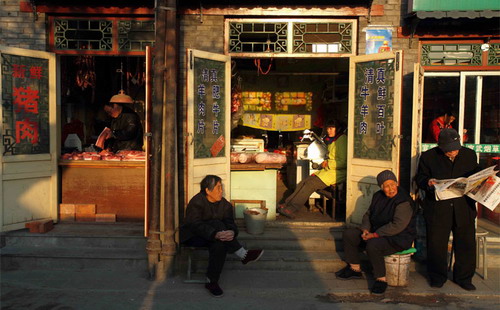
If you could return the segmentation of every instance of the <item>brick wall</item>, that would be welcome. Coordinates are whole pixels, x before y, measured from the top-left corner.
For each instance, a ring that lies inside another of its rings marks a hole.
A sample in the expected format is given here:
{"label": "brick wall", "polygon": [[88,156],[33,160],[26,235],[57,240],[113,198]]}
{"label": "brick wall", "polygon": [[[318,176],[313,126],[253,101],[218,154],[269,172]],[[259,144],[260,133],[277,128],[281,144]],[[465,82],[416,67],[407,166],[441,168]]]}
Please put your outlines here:
{"label": "brick wall", "polygon": [[38,50],[47,51],[46,38],[46,19],[45,14],[39,14],[37,19],[35,22],[33,13],[25,13],[19,11],[20,5],[20,0],[0,0],[0,44],[14,47]]}

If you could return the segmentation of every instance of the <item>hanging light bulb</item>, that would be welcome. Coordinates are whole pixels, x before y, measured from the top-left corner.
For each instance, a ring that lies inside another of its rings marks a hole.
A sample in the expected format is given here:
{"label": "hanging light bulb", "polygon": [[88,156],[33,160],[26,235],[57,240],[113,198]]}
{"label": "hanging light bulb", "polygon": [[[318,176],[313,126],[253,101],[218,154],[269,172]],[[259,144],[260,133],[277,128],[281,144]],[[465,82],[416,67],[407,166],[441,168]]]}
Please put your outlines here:
{"label": "hanging light bulb", "polygon": [[109,102],[114,103],[130,104],[134,103],[133,99],[130,96],[126,95],[123,89],[123,62],[121,62],[121,66],[119,71],[121,74],[120,80],[121,88],[121,89],[117,95],[112,96]]}

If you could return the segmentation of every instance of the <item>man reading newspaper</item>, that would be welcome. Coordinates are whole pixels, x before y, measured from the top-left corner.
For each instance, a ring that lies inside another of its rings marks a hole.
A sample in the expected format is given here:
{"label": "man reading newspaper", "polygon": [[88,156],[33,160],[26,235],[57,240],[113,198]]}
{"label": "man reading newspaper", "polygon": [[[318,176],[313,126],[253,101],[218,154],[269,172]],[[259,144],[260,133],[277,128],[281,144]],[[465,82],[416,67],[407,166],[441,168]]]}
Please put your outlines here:
{"label": "man reading newspaper", "polygon": [[441,288],[447,280],[447,262],[448,242],[451,230],[453,234],[453,245],[456,259],[453,268],[453,281],[466,290],[475,290],[472,280],[475,271],[476,263],[475,218],[477,213],[474,200],[463,194],[468,185],[463,182],[455,182],[456,186],[448,186],[450,196],[443,200],[436,199],[437,192],[441,193],[439,180],[445,180],[469,177],[479,171],[476,154],[473,150],[461,146],[460,137],[455,129],[450,128],[441,130],[438,140],[438,146],[423,153],[420,158],[416,179],[418,187],[426,193],[423,201],[424,217],[426,221],[427,235],[427,269],[431,287]]}

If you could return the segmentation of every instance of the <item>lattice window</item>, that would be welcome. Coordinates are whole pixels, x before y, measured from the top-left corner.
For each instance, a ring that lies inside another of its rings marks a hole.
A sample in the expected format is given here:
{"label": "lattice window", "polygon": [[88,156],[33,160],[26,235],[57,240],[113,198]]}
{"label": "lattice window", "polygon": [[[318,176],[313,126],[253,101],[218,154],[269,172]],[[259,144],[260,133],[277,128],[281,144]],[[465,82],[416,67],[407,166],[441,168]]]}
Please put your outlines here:
{"label": "lattice window", "polygon": [[120,20],[118,23],[118,40],[119,50],[124,51],[145,51],[147,45],[152,46],[155,40],[154,31],[154,21]]}
{"label": "lattice window", "polygon": [[500,43],[495,43],[490,45],[490,49],[488,51],[488,65],[497,66],[499,66],[500,64]]}
{"label": "lattice window", "polygon": [[463,43],[461,44],[423,44],[421,51],[421,64],[424,66],[482,66],[482,54],[480,44],[469,44]]}
{"label": "lattice window", "polygon": [[240,19],[226,19],[226,53],[234,56],[253,57],[337,57],[355,55],[357,24],[357,20],[342,19],[309,19],[305,20],[293,19],[262,19],[258,20]]}
{"label": "lattice window", "polygon": [[293,23],[293,53],[316,53],[320,52],[331,53],[352,53],[352,30],[353,22],[343,23],[329,23],[319,22],[317,23]]}
{"label": "lattice window", "polygon": [[119,17],[91,18],[65,17],[49,16],[50,30],[50,51],[61,54],[67,53],[72,54],[126,55],[143,55],[147,45],[154,46],[155,36],[155,30],[154,19],[150,18],[127,18]]}
{"label": "lattice window", "polygon": [[287,52],[287,23],[279,22],[274,23],[258,22],[231,22],[229,25],[229,53],[245,53],[268,52],[280,53]]}
{"label": "lattice window", "polygon": [[112,31],[113,33],[112,21],[108,20],[94,20],[72,19],[54,19],[54,45],[55,49],[64,50],[100,50],[107,51],[112,50]]}

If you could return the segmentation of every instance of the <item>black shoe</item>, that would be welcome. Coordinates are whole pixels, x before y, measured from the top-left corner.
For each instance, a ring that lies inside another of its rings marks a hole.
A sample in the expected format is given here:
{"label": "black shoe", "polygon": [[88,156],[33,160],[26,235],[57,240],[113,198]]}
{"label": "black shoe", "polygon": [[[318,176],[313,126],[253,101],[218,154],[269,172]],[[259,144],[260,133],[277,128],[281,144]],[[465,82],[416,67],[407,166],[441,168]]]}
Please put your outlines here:
{"label": "black shoe", "polygon": [[443,286],[446,281],[431,280],[430,282],[430,286],[434,288],[439,288],[443,287]]}
{"label": "black shoe", "polygon": [[342,280],[357,279],[362,279],[362,272],[355,271],[350,268],[350,266],[347,266],[335,273],[337,278]]}
{"label": "black shoe", "polygon": [[376,280],[371,290],[371,293],[375,295],[380,295],[384,294],[387,288],[387,282]]}
{"label": "black shoe", "polygon": [[264,252],[264,250],[260,249],[256,249],[252,250],[248,250],[244,258],[241,260],[242,264],[246,265],[247,264],[259,260],[262,255]]}
{"label": "black shoe", "polygon": [[459,286],[465,290],[470,291],[475,291],[476,289],[476,287],[471,283],[457,283]]}
{"label": "black shoe", "polygon": [[207,283],[206,282],[205,287],[213,297],[222,297],[223,295],[223,291],[220,287],[217,282],[213,282],[215,283]]}

